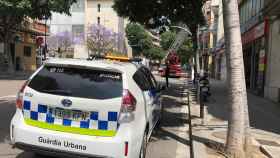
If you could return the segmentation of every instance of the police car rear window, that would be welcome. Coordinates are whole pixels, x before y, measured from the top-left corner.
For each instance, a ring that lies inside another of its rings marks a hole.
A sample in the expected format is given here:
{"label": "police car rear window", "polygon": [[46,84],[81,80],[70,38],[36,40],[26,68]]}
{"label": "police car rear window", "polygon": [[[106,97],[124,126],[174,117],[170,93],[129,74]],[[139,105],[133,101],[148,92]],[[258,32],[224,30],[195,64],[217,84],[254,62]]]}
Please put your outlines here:
{"label": "police car rear window", "polygon": [[82,98],[97,99],[109,99],[121,97],[123,89],[122,84],[122,74],[118,72],[114,72],[103,70],[99,70],[69,67],[45,66],[31,81],[28,86],[33,89],[40,92],[45,93],[64,96],[78,97]]}

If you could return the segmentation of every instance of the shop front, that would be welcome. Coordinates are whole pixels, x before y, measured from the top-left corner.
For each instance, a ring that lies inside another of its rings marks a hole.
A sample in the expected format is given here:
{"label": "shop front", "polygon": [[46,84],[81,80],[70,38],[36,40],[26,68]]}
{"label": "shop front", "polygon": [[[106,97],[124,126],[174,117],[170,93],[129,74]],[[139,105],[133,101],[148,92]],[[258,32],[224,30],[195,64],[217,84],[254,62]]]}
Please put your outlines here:
{"label": "shop front", "polygon": [[256,94],[262,96],[264,95],[265,72],[266,62],[266,35],[268,28],[268,23],[265,21],[253,27],[242,35],[243,53],[244,60],[245,74],[246,84],[247,88]]}

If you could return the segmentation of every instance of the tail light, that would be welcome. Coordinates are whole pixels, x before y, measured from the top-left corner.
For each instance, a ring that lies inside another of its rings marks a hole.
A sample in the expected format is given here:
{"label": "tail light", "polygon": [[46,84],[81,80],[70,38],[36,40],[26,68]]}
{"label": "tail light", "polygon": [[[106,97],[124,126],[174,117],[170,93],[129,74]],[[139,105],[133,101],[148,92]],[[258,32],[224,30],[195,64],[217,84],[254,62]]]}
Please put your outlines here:
{"label": "tail light", "polygon": [[125,142],[125,147],[124,156],[128,156],[128,142]]}
{"label": "tail light", "polygon": [[121,112],[128,113],[135,111],[136,107],[136,104],[137,102],[135,98],[129,91],[130,90],[125,90],[127,89],[123,90],[123,94],[122,103]]}
{"label": "tail light", "polygon": [[17,108],[22,109],[23,105],[23,94],[24,90],[28,83],[28,81],[26,81],[22,86],[20,90],[17,94],[16,101],[16,106]]}

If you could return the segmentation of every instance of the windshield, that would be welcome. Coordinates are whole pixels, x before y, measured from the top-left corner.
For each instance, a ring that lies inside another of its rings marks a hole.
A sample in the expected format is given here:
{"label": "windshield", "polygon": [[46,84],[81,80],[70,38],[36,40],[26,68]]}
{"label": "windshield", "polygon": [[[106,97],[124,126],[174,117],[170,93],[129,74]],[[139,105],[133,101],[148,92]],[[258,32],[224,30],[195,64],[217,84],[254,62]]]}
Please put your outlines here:
{"label": "windshield", "polygon": [[93,99],[110,99],[120,97],[122,96],[122,74],[117,72],[113,72],[102,70],[85,69],[69,67],[45,66],[31,81],[28,86],[33,89],[39,92],[57,95],[76,97],[86,98]]}

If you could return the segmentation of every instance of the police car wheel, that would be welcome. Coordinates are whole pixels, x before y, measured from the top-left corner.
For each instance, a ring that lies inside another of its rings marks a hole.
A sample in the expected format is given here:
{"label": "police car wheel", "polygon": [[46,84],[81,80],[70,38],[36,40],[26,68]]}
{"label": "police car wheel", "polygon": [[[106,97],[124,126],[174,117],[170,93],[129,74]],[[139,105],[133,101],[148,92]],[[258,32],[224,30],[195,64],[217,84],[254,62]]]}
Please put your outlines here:
{"label": "police car wheel", "polygon": [[145,132],[143,137],[142,144],[140,152],[139,158],[145,158],[146,156],[147,142],[147,132]]}

